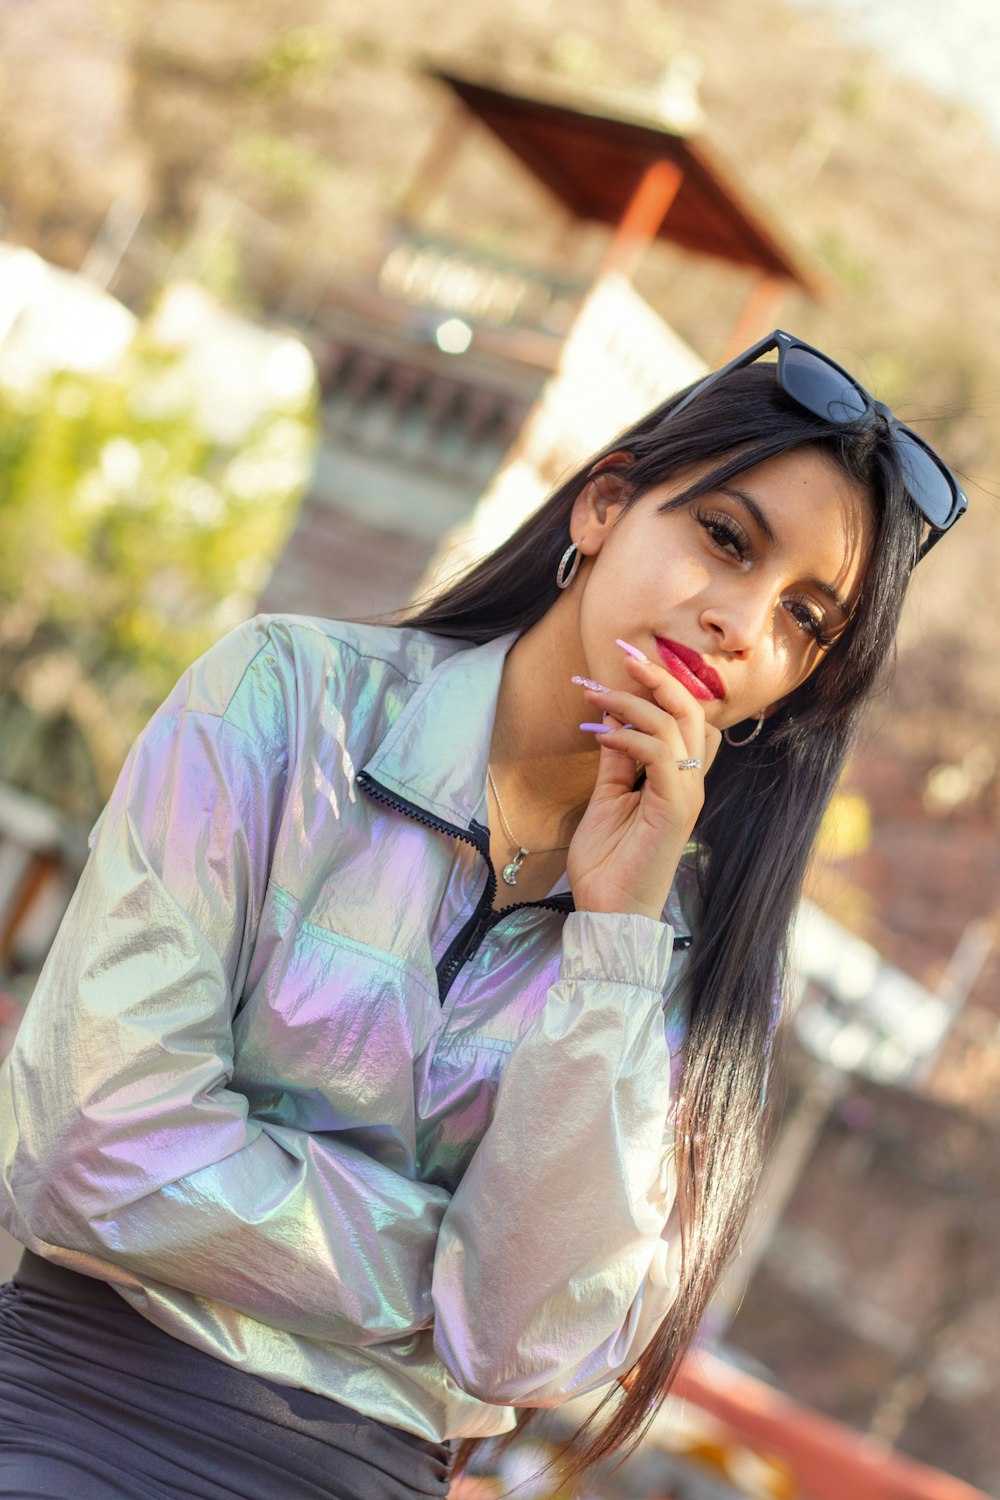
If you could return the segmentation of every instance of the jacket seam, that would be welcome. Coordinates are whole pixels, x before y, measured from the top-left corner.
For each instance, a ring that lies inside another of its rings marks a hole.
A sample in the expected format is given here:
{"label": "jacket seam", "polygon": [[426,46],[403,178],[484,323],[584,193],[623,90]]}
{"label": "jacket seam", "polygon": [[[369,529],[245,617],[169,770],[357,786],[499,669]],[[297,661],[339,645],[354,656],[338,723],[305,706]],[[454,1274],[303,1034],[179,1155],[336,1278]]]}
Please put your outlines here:
{"label": "jacket seam", "polygon": [[621,979],[598,973],[588,973],[568,974],[564,972],[557,977],[555,984],[576,983],[597,984],[627,989],[633,992],[640,991],[663,998],[669,976],[663,987],[659,988],[654,984],[640,982],[633,979]]}
{"label": "jacket seam", "polygon": [[[294,628],[310,631],[324,640],[336,642],[339,647],[351,653],[357,660],[370,663],[379,663],[395,673],[401,680],[415,687],[420,685],[426,678],[411,676],[387,656],[364,652],[351,643],[322,631],[304,620],[297,621]],[[288,617],[270,616],[266,628],[266,638],[248,661],[222,707],[217,710],[203,708],[190,710],[229,723],[229,715],[236,699],[248,675],[268,647],[277,645],[272,633],[272,627],[279,620],[287,620]]]}
{"label": "jacket seam", "polygon": [[[238,680],[234,685],[221,712],[214,716],[226,723],[231,722],[228,717],[235,700],[247,677],[262,654],[272,643],[269,630],[266,640],[262,642],[246,664]],[[211,710],[201,710],[201,712],[211,713]]]}
{"label": "jacket seam", "polygon": [[451,1051],[470,1051],[487,1050],[507,1055],[512,1052],[516,1044],[512,1041],[484,1036],[472,1037],[461,1036],[457,1037],[445,1034],[434,1047],[434,1056]]}
{"label": "jacket seam", "polygon": [[319,925],[303,915],[301,901],[282,887],[272,881],[270,888],[273,894],[297,916],[299,928],[331,947],[352,952],[357,956],[379,963],[388,969],[414,980],[429,997],[437,1001],[437,987],[418,969],[404,958],[387,952]]}
{"label": "jacket seam", "polygon": [[[334,633],[320,629],[314,620],[308,617],[299,617],[280,614],[263,616],[268,622],[267,628],[269,640],[273,625],[287,624],[291,630],[299,629],[310,632],[327,641],[332,641],[349,651],[361,661],[378,662],[397,673],[402,679],[415,685],[419,685],[426,680],[426,676],[411,676],[395,661],[388,656],[364,651],[349,641]],[[399,632],[401,637],[406,627],[401,627]],[[458,654],[459,647],[456,647],[454,654]]]}

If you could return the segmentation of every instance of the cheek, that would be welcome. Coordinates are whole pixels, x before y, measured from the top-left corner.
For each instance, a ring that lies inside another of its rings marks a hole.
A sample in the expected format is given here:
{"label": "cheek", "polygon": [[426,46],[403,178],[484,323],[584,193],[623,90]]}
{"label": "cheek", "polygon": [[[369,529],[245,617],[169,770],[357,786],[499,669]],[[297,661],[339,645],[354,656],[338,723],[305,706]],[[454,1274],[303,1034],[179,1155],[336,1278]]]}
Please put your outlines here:
{"label": "cheek", "polygon": [[822,661],[824,653],[814,644],[808,641],[804,646],[786,637],[781,637],[775,643],[766,671],[772,700],[786,696],[805,681]]}
{"label": "cheek", "polygon": [[822,663],[826,655],[816,644],[810,644],[796,660],[789,654],[785,673],[787,685],[783,691],[790,692],[806,681]]}
{"label": "cheek", "polygon": [[640,602],[648,610],[654,611],[649,623],[655,623],[657,614],[677,609],[697,609],[711,600],[713,585],[712,575],[703,558],[689,549],[678,548],[667,551],[649,546],[634,557],[632,569],[622,581],[623,594]]}
{"label": "cheek", "polygon": [[[713,583],[711,568],[694,540],[678,526],[665,526],[665,517],[657,517],[657,525],[612,532],[597,559],[581,607],[581,625],[586,634],[597,628],[607,635],[607,622],[614,618],[622,622],[622,629],[649,630],[666,628],[677,610],[693,611],[710,600]],[[675,630],[682,630],[682,623],[675,620]],[[611,636],[623,633],[616,629]]]}

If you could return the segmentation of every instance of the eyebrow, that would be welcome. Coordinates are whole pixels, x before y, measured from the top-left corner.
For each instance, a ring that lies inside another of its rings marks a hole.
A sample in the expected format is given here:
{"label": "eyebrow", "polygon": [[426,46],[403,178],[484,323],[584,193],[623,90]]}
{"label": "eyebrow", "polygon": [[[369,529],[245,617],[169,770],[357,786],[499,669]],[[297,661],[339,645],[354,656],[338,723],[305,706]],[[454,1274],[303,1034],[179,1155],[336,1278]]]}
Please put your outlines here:
{"label": "eyebrow", "polygon": [[[736,486],[723,484],[717,487],[719,492],[728,495],[742,504],[769,543],[775,544],[777,540],[774,531],[757,501],[746,491]],[[813,576],[807,581],[834,604],[847,620],[853,611],[850,601],[846,599],[831,585]]]}

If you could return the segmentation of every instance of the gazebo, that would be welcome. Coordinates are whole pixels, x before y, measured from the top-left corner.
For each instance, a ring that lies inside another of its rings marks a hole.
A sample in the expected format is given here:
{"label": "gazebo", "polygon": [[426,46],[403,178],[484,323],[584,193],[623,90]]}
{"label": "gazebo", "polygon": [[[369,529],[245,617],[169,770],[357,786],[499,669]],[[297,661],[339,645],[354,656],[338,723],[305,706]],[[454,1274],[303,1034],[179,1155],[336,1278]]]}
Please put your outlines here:
{"label": "gazebo", "polygon": [[[261,603],[266,609],[304,608],[330,614],[372,614],[398,605],[421,579],[443,536],[465,535],[455,555],[474,550],[504,518],[529,507],[593,433],[594,420],[618,426],[703,370],[705,362],[631,286],[642,255],[658,241],[739,272],[749,285],[739,314],[720,313],[717,354],[748,343],[775,322],[779,301],[791,289],[821,297],[822,282],[704,142],[655,116],[598,101],[514,90],[433,67],[425,71],[452,99],[394,214],[395,228],[367,283],[334,284],[317,318],[325,436],[314,486]],[[552,218],[609,227],[600,266],[583,276],[558,250],[540,267],[429,230],[429,209],[442,197],[457,158],[486,129],[553,198]],[[599,399],[593,388],[596,368],[603,372]]]}
{"label": "gazebo", "polygon": [[431,67],[427,72],[450,90],[461,108],[444,122],[404,203],[409,217],[417,216],[441,188],[447,171],[476,120],[502,142],[573,217],[607,225],[613,230],[603,265],[630,276],[645,250],[656,240],[668,242],[693,255],[712,257],[755,273],[754,284],[728,345],[739,349],[773,319],[786,289],[796,287],[818,300],[824,296],[824,283],[736,182],[734,174],[702,140],[677,129],[650,114],[605,108],[566,97],[515,92]]}

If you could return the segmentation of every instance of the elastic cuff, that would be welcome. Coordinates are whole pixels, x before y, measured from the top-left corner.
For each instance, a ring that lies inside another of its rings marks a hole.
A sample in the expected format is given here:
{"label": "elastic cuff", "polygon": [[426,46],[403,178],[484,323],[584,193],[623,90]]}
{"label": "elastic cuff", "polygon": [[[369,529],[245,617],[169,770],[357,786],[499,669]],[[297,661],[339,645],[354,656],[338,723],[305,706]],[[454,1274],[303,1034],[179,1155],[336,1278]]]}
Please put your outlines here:
{"label": "elastic cuff", "polygon": [[615,982],[648,989],[663,994],[667,984],[673,947],[673,929],[669,924],[643,915],[576,911],[567,915],[563,931],[561,979]]}

